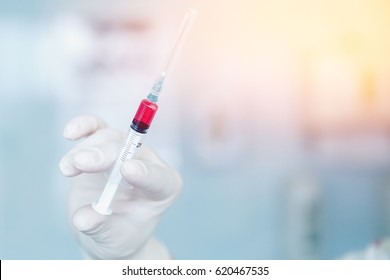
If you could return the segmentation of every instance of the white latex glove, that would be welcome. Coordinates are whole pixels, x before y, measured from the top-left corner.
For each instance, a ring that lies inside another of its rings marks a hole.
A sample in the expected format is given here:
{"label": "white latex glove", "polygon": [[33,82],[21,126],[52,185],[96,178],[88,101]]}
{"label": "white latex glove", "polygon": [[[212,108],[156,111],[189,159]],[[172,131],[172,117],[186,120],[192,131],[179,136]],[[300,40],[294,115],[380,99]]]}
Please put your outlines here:
{"label": "white latex glove", "polygon": [[123,144],[124,135],[116,130],[106,127],[104,122],[93,116],[82,116],[72,119],[65,127],[63,136],[73,141],[85,137],[86,138],[65,155],[60,162],[60,169],[65,176],[75,177],[70,196],[69,213],[73,231],[82,247],[90,258],[99,259],[167,259],[171,257],[165,246],[153,237],[153,232],[161,216],[174,201],[180,192],[182,183],[181,178],[175,170],[169,167],[151,151],[143,146],[139,148],[134,159],[125,161],[122,166],[123,182],[118,189],[111,206],[113,213],[109,216],[99,214],[92,208],[91,203],[97,201],[103,190],[109,173]]}

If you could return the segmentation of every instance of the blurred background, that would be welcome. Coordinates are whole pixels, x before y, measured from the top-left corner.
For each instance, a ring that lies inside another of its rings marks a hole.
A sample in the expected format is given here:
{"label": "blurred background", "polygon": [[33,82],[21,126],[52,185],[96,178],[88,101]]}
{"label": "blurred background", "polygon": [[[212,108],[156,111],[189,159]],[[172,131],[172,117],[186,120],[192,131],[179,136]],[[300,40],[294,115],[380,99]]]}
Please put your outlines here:
{"label": "blurred background", "polygon": [[2,0],[0,4],[0,259],[80,259],[82,255],[70,232],[67,219],[67,193],[71,179],[62,177],[58,168],[59,159],[75,144],[62,138],[62,129],[67,120],[78,114],[92,113],[101,117],[114,127],[126,131],[140,99],[144,96],[158,74],[181,19],[189,6],[199,11],[198,17],[181,56],[169,77],[161,98],[159,113],[145,142],[170,164],[178,169],[183,176],[184,188],[179,200],[164,216],[157,231],[158,237],[165,242],[176,259],[337,259],[349,252],[363,249],[376,240],[390,235],[390,2],[386,0],[294,0],[191,1],[159,0],[73,0],[69,1],[29,0]]}

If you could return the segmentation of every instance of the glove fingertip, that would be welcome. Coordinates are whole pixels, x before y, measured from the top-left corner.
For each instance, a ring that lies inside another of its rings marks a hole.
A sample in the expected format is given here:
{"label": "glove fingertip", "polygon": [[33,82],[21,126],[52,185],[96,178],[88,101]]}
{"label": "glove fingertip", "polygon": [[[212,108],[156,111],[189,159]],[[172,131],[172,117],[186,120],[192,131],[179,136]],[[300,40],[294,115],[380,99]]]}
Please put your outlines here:
{"label": "glove fingertip", "polygon": [[81,173],[78,169],[77,169],[71,164],[70,164],[68,160],[64,159],[62,159],[59,163],[59,168],[61,172],[63,175],[68,177],[75,176]]}
{"label": "glove fingertip", "polygon": [[77,210],[72,219],[73,225],[77,230],[86,234],[90,233],[94,231],[99,228],[99,227],[103,222],[105,217],[99,214],[94,210],[92,208],[90,205],[87,205]]}
{"label": "glove fingertip", "polygon": [[96,117],[92,115],[83,115],[76,117],[69,121],[66,125],[63,132],[64,137],[70,140],[77,140],[83,137],[89,136],[99,130],[106,127],[106,125],[103,121]]}
{"label": "glove fingertip", "polygon": [[80,137],[77,134],[78,130],[75,124],[71,122],[65,126],[63,133],[63,136],[67,139],[72,140],[76,140]]}

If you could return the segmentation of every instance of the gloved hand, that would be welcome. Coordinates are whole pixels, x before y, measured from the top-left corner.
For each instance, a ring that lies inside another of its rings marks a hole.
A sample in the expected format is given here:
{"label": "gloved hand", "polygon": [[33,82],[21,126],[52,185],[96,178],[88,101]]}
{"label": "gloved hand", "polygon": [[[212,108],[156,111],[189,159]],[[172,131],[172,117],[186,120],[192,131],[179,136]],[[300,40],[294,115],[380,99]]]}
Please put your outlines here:
{"label": "gloved hand", "polygon": [[60,169],[65,176],[75,177],[70,194],[69,216],[73,231],[82,247],[90,258],[99,259],[167,259],[171,257],[165,246],[153,237],[153,232],[161,216],[174,201],[180,192],[182,183],[180,175],[173,169],[169,167],[150,150],[141,145],[134,158],[124,162],[121,169],[123,179],[113,200],[111,206],[113,213],[109,216],[99,214],[92,208],[91,203],[97,201],[103,191],[110,169],[113,165],[124,141],[124,134],[107,127],[103,121],[93,116],[85,116],[74,117],[65,127],[63,136],[73,141],[86,137],[63,157],[60,163]]}

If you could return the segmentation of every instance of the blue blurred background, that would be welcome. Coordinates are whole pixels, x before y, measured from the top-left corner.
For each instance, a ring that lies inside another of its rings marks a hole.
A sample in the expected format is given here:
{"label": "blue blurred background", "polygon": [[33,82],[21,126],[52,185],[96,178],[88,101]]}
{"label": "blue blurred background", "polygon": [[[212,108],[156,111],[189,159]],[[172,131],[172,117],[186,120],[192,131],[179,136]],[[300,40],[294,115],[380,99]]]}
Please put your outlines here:
{"label": "blue blurred background", "polygon": [[67,120],[78,114],[96,114],[118,129],[125,132],[138,103],[156,78],[181,18],[189,6],[199,10],[198,18],[180,59],[167,81],[157,118],[145,142],[182,173],[184,183],[183,192],[176,204],[165,214],[157,231],[158,237],[164,241],[176,259],[336,259],[348,252],[362,249],[375,240],[390,235],[390,28],[390,3],[384,0],[270,1],[182,1],[174,0],[92,1],[4,0],[0,5],[0,259],[80,259],[82,255],[70,232],[67,219],[67,198],[70,179],[61,177],[57,162],[74,144],[62,138],[62,129]]}

